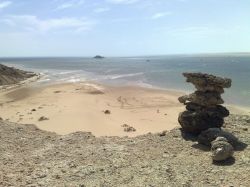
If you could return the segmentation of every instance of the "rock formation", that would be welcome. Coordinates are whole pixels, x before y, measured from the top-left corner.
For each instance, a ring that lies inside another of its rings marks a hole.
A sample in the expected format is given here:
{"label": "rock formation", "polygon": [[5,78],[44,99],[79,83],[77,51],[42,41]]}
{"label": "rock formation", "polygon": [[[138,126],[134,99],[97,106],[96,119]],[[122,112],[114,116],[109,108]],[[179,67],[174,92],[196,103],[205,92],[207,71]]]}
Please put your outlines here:
{"label": "rock formation", "polygon": [[231,79],[219,77],[207,74],[199,73],[183,73],[184,77],[186,77],[188,82],[192,83],[195,87],[197,89],[194,93],[180,97],[179,100],[182,103],[186,105],[186,111],[180,113],[178,120],[184,131],[187,132],[197,134],[201,133],[201,132],[210,128],[221,128],[224,122],[224,117],[229,116],[229,111],[224,107],[220,105],[224,103],[222,97],[221,99],[221,94],[224,93],[224,88],[228,88],[231,87]]}
{"label": "rock formation", "polygon": [[28,78],[30,78],[36,75],[35,73],[25,71],[17,69],[0,64],[0,86],[5,85],[15,84]]}
{"label": "rock formation", "polygon": [[93,58],[98,59],[103,59],[104,57],[100,55],[97,55]]}
{"label": "rock formation", "polygon": [[232,146],[228,141],[226,138],[222,137],[218,137],[211,143],[212,145],[211,149],[212,153],[212,159],[215,161],[222,161],[227,159],[233,156],[234,150]]}
{"label": "rock formation", "polygon": [[221,137],[226,138],[229,143],[236,147],[239,142],[238,138],[236,137],[232,134],[226,131],[219,128],[211,128],[209,129],[204,131],[200,133],[197,140],[198,140],[198,143],[209,146],[211,146],[211,142],[215,140],[216,138]]}

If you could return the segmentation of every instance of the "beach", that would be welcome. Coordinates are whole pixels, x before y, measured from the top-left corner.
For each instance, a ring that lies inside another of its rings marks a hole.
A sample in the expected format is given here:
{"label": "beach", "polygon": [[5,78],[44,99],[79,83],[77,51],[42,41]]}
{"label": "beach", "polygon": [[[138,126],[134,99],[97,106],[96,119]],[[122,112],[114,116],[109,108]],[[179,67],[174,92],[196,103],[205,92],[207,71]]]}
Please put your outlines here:
{"label": "beach", "polygon": [[[59,134],[66,134],[78,131],[88,131],[97,136],[134,136],[152,132],[158,132],[172,129],[178,125],[177,119],[179,112],[183,111],[183,106],[179,104],[177,99],[183,93],[172,91],[166,91],[135,87],[114,87],[106,86],[90,83],[68,83],[66,84],[60,84],[45,86],[27,86],[10,91],[2,93],[0,97],[1,107],[1,117],[10,121],[28,124],[35,124],[41,129],[58,133]],[[124,132],[124,123],[136,129],[134,132]],[[39,118],[44,116],[47,120],[39,121]],[[105,114],[105,110],[110,111],[110,114]]]}
{"label": "beach", "polygon": [[[1,117],[12,122],[16,122],[24,124],[34,124],[40,129],[57,133],[63,135],[79,131],[91,132],[96,136],[135,136],[150,133],[154,133],[172,129],[179,126],[177,118],[180,112],[184,111],[184,106],[178,102],[178,98],[186,93],[177,91],[154,89],[131,86],[111,86],[90,82],[79,82],[77,83],[65,83],[59,84],[41,85],[33,83],[24,85],[21,87],[6,91],[0,93],[1,113]],[[250,110],[238,106],[229,106],[231,113],[249,114]],[[126,127],[133,127],[134,130],[130,130],[126,131]]]}

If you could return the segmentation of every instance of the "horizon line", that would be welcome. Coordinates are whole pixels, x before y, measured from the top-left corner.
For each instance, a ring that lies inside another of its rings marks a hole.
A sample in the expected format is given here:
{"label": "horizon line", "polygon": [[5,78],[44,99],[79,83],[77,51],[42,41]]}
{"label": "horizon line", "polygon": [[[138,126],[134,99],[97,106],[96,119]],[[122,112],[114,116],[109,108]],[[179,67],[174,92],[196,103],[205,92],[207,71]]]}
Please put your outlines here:
{"label": "horizon line", "polygon": [[[213,55],[217,56],[224,55],[250,55],[250,51],[248,52],[210,52],[192,53],[180,53],[164,54],[160,54],[142,55],[125,55],[117,56],[119,55],[112,56],[106,55],[108,56],[102,55],[100,55],[106,58],[123,58],[140,57],[145,57],[162,56],[198,56],[203,55],[201,56],[209,55],[207,56]],[[82,56],[74,55],[76,56],[71,55],[67,56],[60,56],[54,55],[52,56],[0,56],[0,59],[7,58],[92,58],[96,56],[97,55],[89,56],[91,55]]]}

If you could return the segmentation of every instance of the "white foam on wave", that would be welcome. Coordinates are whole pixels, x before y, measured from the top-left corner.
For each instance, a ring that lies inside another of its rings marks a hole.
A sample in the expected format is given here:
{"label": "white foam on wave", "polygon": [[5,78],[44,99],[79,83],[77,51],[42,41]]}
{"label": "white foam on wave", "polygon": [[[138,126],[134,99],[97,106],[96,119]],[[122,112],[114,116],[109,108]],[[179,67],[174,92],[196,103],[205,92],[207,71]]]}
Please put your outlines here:
{"label": "white foam on wave", "polygon": [[73,83],[80,82],[82,80],[79,78],[72,78],[68,80],[65,82]]}
{"label": "white foam on wave", "polygon": [[63,71],[56,74],[60,75],[64,75],[76,73],[82,72],[82,70],[74,70],[70,71]]}
{"label": "white foam on wave", "polygon": [[139,72],[139,73],[123,74],[108,75],[103,78],[105,79],[109,79],[112,80],[124,78],[128,77],[132,77],[141,75],[145,74],[143,72]]}
{"label": "white foam on wave", "polygon": [[48,78],[47,79],[43,79],[36,81],[40,83],[43,82],[48,82],[52,80]]}
{"label": "white foam on wave", "polygon": [[104,88],[99,85],[91,83],[80,83],[84,85],[84,86],[88,86],[94,88],[98,90],[104,90]]}
{"label": "white foam on wave", "polygon": [[136,84],[134,85],[140,86],[138,87],[151,88],[157,88],[152,85],[148,83],[146,83],[142,81],[138,81],[134,83]]}

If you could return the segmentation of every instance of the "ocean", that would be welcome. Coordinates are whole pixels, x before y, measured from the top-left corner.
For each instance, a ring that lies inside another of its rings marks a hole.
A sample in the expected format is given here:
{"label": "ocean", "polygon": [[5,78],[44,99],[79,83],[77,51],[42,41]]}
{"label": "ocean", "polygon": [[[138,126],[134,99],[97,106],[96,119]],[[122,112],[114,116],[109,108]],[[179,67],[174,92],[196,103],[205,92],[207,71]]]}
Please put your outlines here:
{"label": "ocean", "polygon": [[190,84],[185,82],[185,79],[182,75],[183,72],[203,72],[230,78],[232,79],[232,87],[225,90],[223,97],[226,103],[250,107],[250,55],[232,55],[228,54],[226,55],[180,55],[158,56],[132,57],[117,57],[100,59],[75,57],[61,58],[0,58],[0,63],[11,66],[41,73],[45,75],[43,79],[39,81],[42,84],[54,82],[68,82],[89,81],[93,81],[110,85],[125,86],[129,85],[165,89],[173,89],[188,92],[192,92],[195,88]]}

